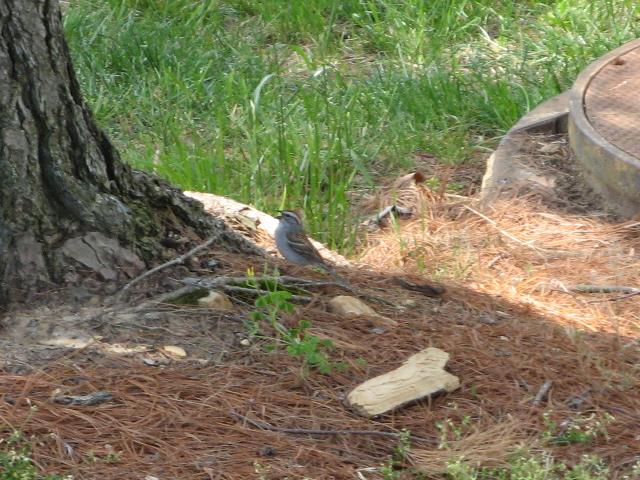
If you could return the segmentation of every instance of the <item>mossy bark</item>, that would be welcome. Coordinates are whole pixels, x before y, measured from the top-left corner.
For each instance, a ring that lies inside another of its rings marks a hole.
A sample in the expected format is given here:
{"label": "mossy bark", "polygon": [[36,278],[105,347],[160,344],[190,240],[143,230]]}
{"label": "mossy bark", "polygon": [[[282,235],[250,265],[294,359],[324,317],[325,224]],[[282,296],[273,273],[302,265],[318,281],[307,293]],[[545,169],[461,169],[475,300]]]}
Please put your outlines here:
{"label": "mossy bark", "polygon": [[60,10],[57,0],[0,0],[0,304],[27,299],[35,292],[78,279],[85,270],[98,270],[103,279],[117,280],[134,274],[161,254],[164,240],[177,233],[195,240],[220,232],[222,243],[249,251],[253,248],[225,228],[223,223],[205,215],[200,204],[185,197],[176,189],[151,175],[134,171],[121,161],[118,153],[103,131],[96,125],[89,109],[82,97],[63,34]]}

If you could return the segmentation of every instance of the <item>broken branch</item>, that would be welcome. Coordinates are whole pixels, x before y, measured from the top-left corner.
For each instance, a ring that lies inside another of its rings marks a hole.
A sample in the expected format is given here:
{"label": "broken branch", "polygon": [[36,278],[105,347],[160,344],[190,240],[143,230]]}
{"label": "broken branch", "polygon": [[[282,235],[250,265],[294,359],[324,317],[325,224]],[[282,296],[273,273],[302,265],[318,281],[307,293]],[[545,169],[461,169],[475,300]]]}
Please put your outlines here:
{"label": "broken branch", "polygon": [[610,293],[633,294],[640,294],[640,288],[626,286],[612,285],[599,285],[583,284],[579,284],[570,288],[570,291],[580,293]]}
{"label": "broken branch", "polygon": [[130,288],[144,279],[162,270],[174,265],[182,265],[186,259],[194,255],[200,251],[208,247],[215,242],[219,238],[219,234],[216,234],[205,242],[193,248],[184,254],[177,257],[169,261],[155,267],[138,276],[125,285],[115,296],[116,300],[126,293]]}
{"label": "broken branch", "polygon": [[[253,290],[260,293],[260,289],[245,287],[249,282],[256,283],[268,282],[277,283],[285,286],[305,288],[313,287],[330,286],[337,287],[368,300],[390,306],[396,306],[393,303],[379,297],[368,294],[347,284],[336,281],[317,281],[287,276],[233,277],[219,276],[205,278],[189,277],[182,280],[186,284],[209,289],[234,287],[237,291],[241,291],[237,288],[243,288],[247,290]],[[303,303],[307,297],[301,297],[300,299]]]}
{"label": "broken branch", "polygon": [[546,397],[553,384],[553,380],[546,380],[540,388],[534,399],[531,403],[535,406],[538,406]]}

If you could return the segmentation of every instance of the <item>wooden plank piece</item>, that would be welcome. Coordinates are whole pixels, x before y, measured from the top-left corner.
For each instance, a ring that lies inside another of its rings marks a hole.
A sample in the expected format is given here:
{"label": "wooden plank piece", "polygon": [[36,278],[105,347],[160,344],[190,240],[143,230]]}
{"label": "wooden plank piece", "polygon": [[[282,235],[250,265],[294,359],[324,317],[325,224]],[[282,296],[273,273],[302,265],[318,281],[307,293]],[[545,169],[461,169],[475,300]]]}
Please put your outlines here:
{"label": "wooden plank piece", "polygon": [[368,380],[353,389],[347,397],[346,404],[360,415],[369,418],[385,413],[422,398],[442,392],[450,392],[456,390],[460,385],[459,378],[445,371],[444,368],[449,358],[449,354],[437,348],[429,347],[411,356],[398,368],[387,373]]}

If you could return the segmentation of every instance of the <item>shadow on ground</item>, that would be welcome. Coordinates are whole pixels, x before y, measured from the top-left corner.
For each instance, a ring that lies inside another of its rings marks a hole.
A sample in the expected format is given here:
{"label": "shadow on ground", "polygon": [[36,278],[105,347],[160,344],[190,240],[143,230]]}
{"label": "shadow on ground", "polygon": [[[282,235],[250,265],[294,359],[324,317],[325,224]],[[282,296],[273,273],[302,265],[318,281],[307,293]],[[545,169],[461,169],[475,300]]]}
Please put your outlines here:
{"label": "shadow on ground", "polygon": [[[121,324],[93,325],[102,339],[81,349],[21,345],[22,351],[49,352],[40,359],[33,357],[18,373],[5,351],[6,368],[0,376],[0,412],[7,434],[14,428],[33,440],[33,457],[42,471],[70,474],[79,479],[167,478],[192,479],[215,478],[357,478],[382,478],[375,470],[393,453],[398,441],[370,434],[336,434],[310,435],[281,429],[396,431],[406,429],[427,441],[412,443],[417,459],[426,452],[436,453],[424,467],[432,478],[440,478],[445,461],[462,452],[469,460],[486,449],[487,437],[474,443],[472,435],[482,432],[496,432],[494,457],[483,460],[490,465],[504,465],[510,451],[523,444],[549,449],[558,460],[573,464],[584,454],[599,455],[609,465],[612,479],[629,472],[640,450],[639,340],[617,334],[581,331],[534,312],[531,308],[453,284],[443,298],[433,299],[395,287],[385,275],[352,271],[349,278],[360,288],[381,288],[377,293],[403,308],[375,306],[377,311],[398,321],[398,328],[380,332],[365,318],[339,318],[324,309],[325,299],[341,292],[331,287],[316,291],[317,299],[284,318],[289,326],[304,318],[312,322],[311,332],[334,340],[333,360],[345,362],[347,369],[324,376],[312,370],[303,376],[300,360],[281,350],[266,352],[267,341],[253,341],[249,347],[240,344],[250,306],[237,301],[235,313],[227,314],[185,306],[168,306],[151,314],[143,311]],[[451,354],[447,369],[462,380],[460,390],[414,404],[374,420],[361,419],[343,407],[342,399],[357,383],[398,366],[406,357],[431,345]],[[543,421],[543,411],[557,424],[602,418],[606,412],[616,418],[587,442],[559,445],[544,443],[544,433],[561,434]],[[91,407],[58,405],[50,400],[54,391],[77,396],[100,390],[113,393],[113,401]],[[225,254],[223,274],[243,274],[249,264],[248,259]],[[162,345],[180,345],[188,353],[182,360],[158,353]],[[532,403],[543,382],[554,382],[548,396],[537,406]],[[105,345],[146,346],[144,351],[109,350]],[[472,437],[460,453],[455,442]]]}

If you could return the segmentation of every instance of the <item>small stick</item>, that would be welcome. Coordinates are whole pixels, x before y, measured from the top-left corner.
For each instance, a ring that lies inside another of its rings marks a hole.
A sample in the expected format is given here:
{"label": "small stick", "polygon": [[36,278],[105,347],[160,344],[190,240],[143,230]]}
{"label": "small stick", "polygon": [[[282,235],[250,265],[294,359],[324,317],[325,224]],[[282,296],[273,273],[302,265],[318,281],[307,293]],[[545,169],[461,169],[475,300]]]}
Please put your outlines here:
{"label": "small stick", "polygon": [[386,300],[376,296],[370,295],[345,283],[337,281],[316,281],[287,276],[279,277],[270,276],[254,277],[231,277],[219,276],[221,277],[197,278],[191,277],[183,279],[184,283],[211,289],[220,287],[225,288],[239,284],[245,284],[250,281],[255,282],[270,281],[279,283],[283,285],[304,287],[325,286],[335,286],[368,300],[386,305],[395,307],[396,305]]}
{"label": "small stick", "polygon": [[553,384],[553,380],[548,380],[543,383],[531,404],[535,405],[533,406],[538,406],[545,398],[547,395]]}
{"label": "small stick", "polygon": [[208,247],[218,239],[220,235],[216,234],[205,242],[193,248],[186,253],[171,260],[155,267],[138,276],[121,288],[119,292],[115,295],[116,299],[123,295],[125,293],[134,285],[138,283],[142,280],[161,270],[165,269],[171,266],[179,264],[183,264],[186,259],[194,255],[200,251]]}
{"label": "small stick", "polygon": [[492,267],[499,261],[503,258],[503,255],[504,254],[500,253],[494,257],[487,265],[487,268],[491,268]]}
{"label": "small stick", "polygon": [[579,284],[574,286],[570,288],[570,291],[581,293],[610,293],[633,294],[640,294],[640,288],[631,287],[627,286],[611,285],[599,285],[583,284]]}
{"label": "small stick", "polygon": [[242,285],[251,282],[276,282],[282,285],[290,286],[305,287],[332,286],[345,287],[341,283],[333,281],[318,281],[288,276],[274,276],[240,277],[217,276],[203,278],[199,277],[187,277],[182,280],[184,284],[195,285],[204,288],[211,289],[222,286],[231,285]]}
{"label": "small stick", "polygon": [[[377,431],[373,430],[367,430],[347,429],[343,430],[291,428],[277,427],[270,424],[252,420],[232,410],[230,413],[233,417],[259,429],[264,430],[295,435],[345,435],[368,436],[377,436],[396,439],[401,438],[401,433]],[[437,440],[411,435],[410,439],[414,441],[432,444],[437,444]]]}
{"label": "small stick", "polygon": [[133,313],[157,306],[161,304],[171,303],[172,301],[196,291],[200,288],[188,285],[175,290],[154,297],[149,300],[129,309],[128,312]]}
{"label": "small stick", "polygon": [[640,290],[638,290],[638,291],[624,295],[612,298],[601,300],[596,300],[587,302],[585,302],[589,304],[607,302],[613,302],[633,297],[639,295],[640,295]]}

